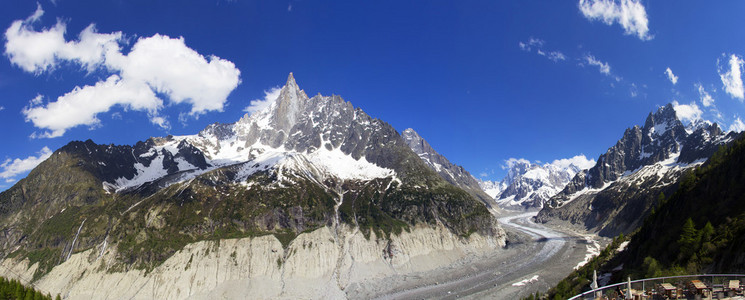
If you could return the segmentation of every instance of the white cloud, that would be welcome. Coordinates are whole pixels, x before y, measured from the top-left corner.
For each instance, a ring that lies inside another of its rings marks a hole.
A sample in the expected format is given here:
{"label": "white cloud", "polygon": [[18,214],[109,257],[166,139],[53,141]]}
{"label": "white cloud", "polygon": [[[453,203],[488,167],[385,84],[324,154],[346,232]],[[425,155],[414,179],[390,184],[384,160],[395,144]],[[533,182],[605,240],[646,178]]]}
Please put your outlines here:
{"label": "white cloud", "polygon": [[510,158],[506,160],[505,159],[505,164],[500,167],[503,169],[510,169],[514,166],[518,164],[531,164],[531,162],[530,161],[523,158]]}
{"label": "white cloud", "polygon": [[481,178],[486,177],[489,175],[485,172],[481,172],[479,175],[479,177],[483,177]]}
{"label": "white cloud", "polygon": [[539,159],[532,162],[523,158],[510,158],[504,161],[506,162],[500,167],[503,169],[507,169],[511,170],[516,167],[522,169],[528,166],[540,165],[544,168],[554,168],[564,170],[568,169],[573,166],[580,169],[588,169],[594,166],[597,162],[593,159],[589,159],[583,154],[582,154],[569,158],[557,159],[549,163],[542,163]]}
{"label": "white cloud", "polygon": [[545,41],[543,40],[531,37],[527,42],[519,42],[518,45],[522,51],[531,52],[534,48],[537,54],[545,57],[555,62],[566,60],[566,56],[562,52],[558,51],[544,51],[543,48]]}
{"label": "white cloud", "polygon": [[732,131],[739,132],[745,131],[745,124],[738,116],[735,121],[730,125],[728,131]]}
{"label": "white cloud", "polygon": [[741,76],[744,62],[742,58],[734,54],[732,54],[729,59],[729,68],[722,68],[719,59],[717,63],[718,67],[718,72],[726,92],[733,97],[743,101],[745,98],[745,90]]}
{"label": "white cloud", "polygon": [[547,58],[555,62],[557,62],[560,60],[566,60],[566,56],[562,53],[558,51],[545,52],[538,48],[537,53],[538,54]]}
{"label": "white cloud", "polygon": [[599,72],[606,75],[611,76],[610,66],[607,62],[603,62],[595,58],[593,55],[588,54],[584,56],[585,63],[592,66],[596,66],[599,68]]}
{"label": "white cloud", "polygon": [[695,84],[695,85],[697,89],[700,96],[700,99],[704,107],[709,107],[713,105],[715,101],[712,96],[708,93],[700,83]]}
{"label": "white cloud", "polygon": [[4,106],[0,106],[0,111],[4,110],[6,108]]}
{"label": "white cloud", "polygon": [[14,177],[20,174],[31,170],[39,164],[51,156],[52,152],[49,148],[45,146],[39,151],[37,156],[29,156],[24,159],[15,158],[17,159],[8,159],[1,164],[0,165],[0,169],[3,169],[0,173],[0,178],[5,179],[8,183],[16,181]]}
{"label": "white cloud", "polygon": [[177,103],[188,102],[192,107],[190,115],[196,115],[209,111],[222,111],[228,95],[240,82],[240,72],[233,63],[215,56],[210,56],[208,60],[203,56],[185,45],[183,38],[174,39],[167,36],[157,34],[151,37],[139,39],[128,55],[114,55],[114,60],[107,57],[106,64],[110,69],[119,70],[123,79],[143,82],[150,86],[154,91],[167,94],[172,102]]}
{"label": "white cloud", "polygon": [[686,123],[702,119],[703,112],[694,101],[689,104],[681,104],[674,100],[672,103],[677,116],[681,121]]}
{"label": "white cloud", "polygon": [[635,83],[631,83],[630,92],[630,96],[633,98],[637,97],[639,95],[639,91],[638,88]]}
{"label": "white cloud", "polygon": [[292,11],[293,7],[291,3],[288,5],[287,11],[290,12]]}
{"label": "white cloud", "polygon": [[618,1],[612,0],[579,0],[579,8],[583,15],[590,20],[600,20],[609,26],[615,23],[620,24],[624,29],[626,35],[635,35],[642,40],[649,40],[653,38],[649,33],[648,20],[645,8],[640,1],[632,0],[622,0]]}
{"label": "white cloud", "polygon": [[31,106],[35,106],[40,105],[43,103],[43,99],[44,99],[43,95],[39,94],[36,94],[38,95],[29,101],[29,102]]}
{"label": "white cloud", "polygon": [[565,169],[572,165],[577,167],[581,169],[588,169],[593,167],[597,162],[593,159],[587,159],[584,153],[570,158],[554,160],[550,165],[552,165],[562,169]]}
{"label": "white cloud", "polygon": [[37,2],[37,8],[33,14],[26,19],[26,22],[35,22],[39,20],[44,13],[44,12],[40,3]]}
{"label": "white cloud", "polygon": [[671,69],[668,67],[665,71],[665,73],[673,85],[677,84],[678,78],[678,76],[675,76]]}
{"label": "white cloud", "polygon": [[530,52],[533,48],[540,48],[546,43],[543,40],[531,37],[527,42],[519,42],[518,44],[519,46],[522,50]]}
{"label": "white cloud", "polygon": [[256,99],[250,101],[250,105],[245,108],[244,107],[244,111],[252,114],[270,106],[279,96],[281,91],[281,87],[274,87],[269,90],[264,91],[265,95],[263,99]]}
{"label": "white cloud", "polygon": [[562,53],[558,51],[551,51],[553,52],[549,52],[547,57],[551,60],[556,62],[560,60],[566,60],[566,56]]}
{"label": "white cloud", "polygon": [[81,125],[95,126],[101,122],[95,115],[108,111],[113,105],[120,105],[128,109],[141,111],[145,110],[150,114],[152,123],[158,124],[157,115],[158,110],[164,106],[162,102],[144,82],[123,80],[117,75],[111,75],[108,79],[97,83],[93,86],[76,87],[71,91],[62,96],[58,97],[57,101],[42,105],[34,105],[34,99],[23,111],[27,121],[32,122],[37,128],[44,128],[51,131],[34,136],[51,138],[62,136],[67,129]]}
{"label": "white cloud", "polygon": [[72,61],[79,64],[90,72],[96,69],[103,61],[106,53],[119,51],[119,42],[122,38],[121,32],[106,34],[97,33],[95,27],[92,23],[80,33],[77,41],[66,42],[64,36],[66,29],[66,24],[58,20],[55,26],[36,32],[31,25],[44,13],[40,5],[30,19],[14,21],[5,33],[5,54],[13,64],[28,72],[38,74],[52,69],[63,61]]}
{"label": "white cloud", "polygon": [[[183,38],[171,38],[160,34],[138,39],[128,54],[121,53],[120,43],[125,43],[121,32],[106,34],[97,33],[93,24],[84,29],[75,41],[65,41],[66,24],[60,21],[52,28],[35,31],[30,18],[13,22],[6,32],[6,55],[13,64],[28,72],[38,74],[51,71],[65,61],[80,65],[88,71],[102,70],[110,72],[109,78],[92,86],[78,87],[44,106],[41,95],[37,96],[24,111],[27,121],[32,122],[36,128],[48,130],[33,137],[58,137],[71,128],[82,125],[101,126],[97,114],[109,111],[115,104],[136,111],[146,111],[152,123],[166,129],[170,127],[167,119],[158,112],[164,107],[163,100],[156,95],[164,95],[171,104],[187,104],[191,107],[188,116],[196,117],[210,111],[222,111],[229,95],[240,83],[240,72],[233,63],[215,56],[206,57],[186,46]],[[43,14],[40,6],[32,17]]]}

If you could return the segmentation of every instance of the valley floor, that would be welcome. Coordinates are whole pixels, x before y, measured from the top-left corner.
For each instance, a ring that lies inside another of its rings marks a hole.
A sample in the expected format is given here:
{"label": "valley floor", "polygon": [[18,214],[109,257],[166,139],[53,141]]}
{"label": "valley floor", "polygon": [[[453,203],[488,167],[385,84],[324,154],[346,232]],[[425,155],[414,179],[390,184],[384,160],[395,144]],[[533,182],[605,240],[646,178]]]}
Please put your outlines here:
{"label": "valley floor", "polygon": [[582,234],[562,228],[551,228],[531,221],[536,212],[524,212],[504,211],[498,216],[500,223],[508,234],[509,243],[507,247],[487,257],[469,258],[448,267],[439,269],[415,276],[396,276],[385,279],[377,285],[384,291],[385,287],[398,286],[394,291],[377,296],[368,287],[347,289],[347,297],[352,298],[403,299],[454,299],[458,298],[475,299],[520,299],[538,291],[544,292],[564,278],[580,263],[586,260],[588,253],[598,253],[601,244],[605,245],[608,241],[594,235]]}

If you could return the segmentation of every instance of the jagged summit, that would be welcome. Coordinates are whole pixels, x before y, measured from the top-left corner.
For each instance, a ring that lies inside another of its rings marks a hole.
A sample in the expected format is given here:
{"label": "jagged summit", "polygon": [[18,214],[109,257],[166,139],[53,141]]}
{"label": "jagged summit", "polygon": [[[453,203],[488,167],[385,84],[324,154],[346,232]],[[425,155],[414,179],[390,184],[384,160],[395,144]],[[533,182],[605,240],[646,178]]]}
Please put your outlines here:
{"label": "jagged summit", "polygon": [[494,196],[499,207],[510,209],[540,209],[547,200],[562,190],[567,183],[579,172],[594,165],[595,160],[588,160],[583,154],[571,158],[556,160],[550,163],[537,164],[524,159],[511,159],[507,161],[508,173],[500,182],[483,181],[479,183],[485,191],[489,191]]}
{"label": "jagged summit", "polygon": [[668,103],[667,105],[661,107],[655,112],[651,112],[647,117],[643,128],[652,128],[659,125],[667,125],[670,127],[674,127],[682,124],[678,118],[674,108],[672,104]]}
{"label": "jagged summit", "polygon": [[[567,195],[588,187],[597,189],[603,187],[606,183],[614,181],[620,178],[626,173],[667,159],[673,156],[678,156],[686,145],[686,140],[689,136],[684,125],[678,118],[672,105],[668,104],[649,114],[643,127],[636,126],[626,129],[621,139],[612,147],[599,157],[595,166],[586,172],[577,175],[562,193]],[[708,157],[706,153],[700,153],[693,155],[699,158]],[[717,143],[717,137],[710,141],[701,141],[705,143]]]}
{"label": "jagged summit", "polygon": [[621,232],[628,233],[636,227],[646,214],[660,193],[671,194],[676,188],[675,182],[687,170],[701,164],[719,148],[735,139],[737,133],[724,133],[716,123],[704,122],[692,122],[687,129],[678,117],[672,104],[667,104],[647,116],[643,127],[635,126],[626,130],[620,140],[599,157],[595,166],[586,171],[577,173],[561,192],[552,197],[538,215],[537,220],[545,222],[555,218],[583,225],[588,229],[601,230],[601,234],[612,236]]}
{"label": "jagged summit", "polygon": [[287,132],[294,126],[306,103],[309,99],[303,90],[300,89],[296,82],[292,73],[290,73],[286,83],[282,88],[279,96],[272,107],[274,111],[272,118],[272,124],[275,129]]}

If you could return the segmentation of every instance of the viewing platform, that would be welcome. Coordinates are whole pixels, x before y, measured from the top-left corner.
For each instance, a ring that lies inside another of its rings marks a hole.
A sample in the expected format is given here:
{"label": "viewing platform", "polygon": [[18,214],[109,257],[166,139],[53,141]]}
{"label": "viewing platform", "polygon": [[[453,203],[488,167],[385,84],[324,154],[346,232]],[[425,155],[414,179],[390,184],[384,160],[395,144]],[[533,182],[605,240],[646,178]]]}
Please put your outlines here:
{"label": "viewing platform", "polygon": [[596,288],[570,298],[570,300],[587,299],[690,299],[702,300],[707,299],[738,299],[745,300],[745,274],[702,274],[700,275],[687,275],[630,280],[624,282],[612,284]]}

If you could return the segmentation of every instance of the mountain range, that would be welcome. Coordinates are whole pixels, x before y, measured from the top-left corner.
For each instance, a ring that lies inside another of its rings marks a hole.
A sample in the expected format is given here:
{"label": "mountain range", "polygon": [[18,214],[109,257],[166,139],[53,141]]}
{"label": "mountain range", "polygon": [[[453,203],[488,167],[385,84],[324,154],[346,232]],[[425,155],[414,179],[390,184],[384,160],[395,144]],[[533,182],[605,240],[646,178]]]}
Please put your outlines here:
{"label": "mountain range", "polygon": [[[489,211],[484,194],[469,174],[435,152],[411,130],[401,135],[391,125],[371,117],[338,96],[307,96],[290,74],[277,99],[268,107],[232,123],[214,123],[195,135],[151,138],[133,145],[103,145],[90,141],[75,141],[57,150],[26,177],[0,195],[0,266],[40,288],[76,297],[111,298],[183,298],[201,294],[262,293],[260,297],[343,294],[348,287],[373,278],[429,268],[453,262],[464,253],[491,252],[505,244],[505,234]],[[434,255],[442,250],[452,254],[434,264],[411,266],[410,260],[421,256]],[[411,151],[416,142],[428,155]],[[240,281],[247,290],[229,288]]]}
{"label": "mountain range", "polygon": [[620,140],[597,159],[595,166],[576,174],[563,190],[551,198],[537,216],[536,220],[543,222],[554,220],[568,221],[589,230],[598,231],[601,235],[614,236],[620,233],[628,233],[637,228],[661,194],[671,195],[677,187],[676,181],[686,170],[700,165],[720,147],[733,141],[738,134],[734,132],[724,133],[716,123],[702,122],[693,122],[687,127],[678,119],[673,105],[669,104],[649,114],[643,126],[635,126],[626,130]]}
{"label": "mountain range", "polygon": [[745,270],[745,262],[743,258],[745,230],[745,201],[745,190],[741,183],[745,176],[745,140],[741,135],[733,141],[721,147],[705,162],[697,167],[687,169],[674,183],[677,187],[670,196],[659,196],[652,209],[637,229],[630,235],[616,237],[600,256],[592,259],[588,264],[569,275],[547,293],[550,298],[567,298],[587,290],[594,271],[606,282],[622,282],[628,278],[650,278],[688,274],[737,274]]}
{"label": "mountain range", "polygon": [[346,297],[383,278],[423,272],[455,263],[467,255],[492,253],[506,244],[506,236],[493,214],[498,208],[538,210],[536,222],[567,222],[608,237],[633,232],[677,191],[681,180],[715,153],[737,139],[738,133],[722,131],[717,124],[706,122],[683,125],[671,104],[649,114],[644,125],[627,129],[619,141],[594,161],[582,155],[543,163],[514,158],[505,162],[509,172],[501,182],[479,181],[462,167],[452,163],[410,127],[400,133],[389,124],[370,116],[338,96],[307,96],[290,73],[277,98],[268,106],[233,123],[214,123],[194,135],[155,137],[130,145],[106,145],[88,141],[74,141],[59,149],[7,191],[0,194],[0,269],[40,289],[75,298],[176,298],[218,296],[230,298],[250,294],[262,298],[285,297]]}
{"label": "mountain range", "polygon": [[542,208],[545,202],[564,188],[564,187],[577,173],[594,165],[595,160],[588,160],[583,154],[571,158],[556,160],[550,163],[539,164],[523,159],[510,159],[506,161],[507,174],[501,182],[479,181],[480,186],[495,200],[499,207],[510,209],[520,209],[533,210]]}

